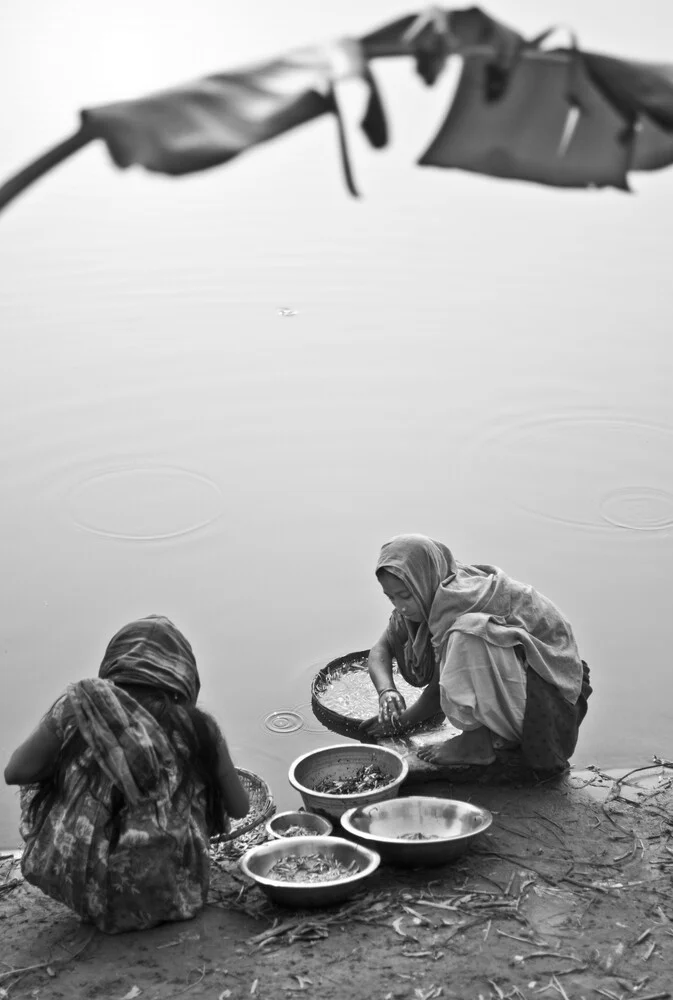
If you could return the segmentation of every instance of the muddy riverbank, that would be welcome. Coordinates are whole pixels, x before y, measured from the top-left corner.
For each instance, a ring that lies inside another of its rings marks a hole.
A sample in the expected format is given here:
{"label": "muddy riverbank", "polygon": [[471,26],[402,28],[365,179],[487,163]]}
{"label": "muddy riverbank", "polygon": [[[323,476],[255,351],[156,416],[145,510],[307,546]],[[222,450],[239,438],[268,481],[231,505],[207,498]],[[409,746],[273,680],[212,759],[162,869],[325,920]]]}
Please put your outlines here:
{"label": "muddy riverbank", "polygon": [[595,769],[572,773],[557,783],[532,787],[477,786],[436,781],[408,787],[410,791],[477,801],[494,812],[494,824],[469,853],[445,867],[410,871],[381,867],[363,894],[337,909],[294,912],[275,907],[242,877],[233,851],[214,861],[209,906],[194,921],[111,938],[82,926],[72,914],[19,879],[18,866],[6,858],[0,866],[0,997],[168,1000],[175,997],[233,1000],[253,996],[262,1000],[296,995],[332,1000],[350,997],[378,1000],[532,1000],[537,996],[570,1000],[637,997],[641,1000],[673,996],[673,904],[670,892],[673,863],[673,771],[667,761],[617,781]]}

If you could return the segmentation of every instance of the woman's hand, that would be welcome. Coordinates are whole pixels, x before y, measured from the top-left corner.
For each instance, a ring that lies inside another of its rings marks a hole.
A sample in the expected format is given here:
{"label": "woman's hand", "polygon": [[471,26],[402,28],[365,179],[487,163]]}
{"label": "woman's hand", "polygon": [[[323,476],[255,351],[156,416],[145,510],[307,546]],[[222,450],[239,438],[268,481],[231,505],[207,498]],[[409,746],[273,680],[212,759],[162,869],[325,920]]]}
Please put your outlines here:
{"label": "woman's hand", "polygon": [[359,729],[359,733],[365,740],[374,742],[380,738],[390,734],[390,728],[383,725],[379,722],[378,716],[374,716],[360,723]]}
{"label": "woman's hand", "polygon": [[390,689],[381,693],[379,700],[379,714],[361,723],[359,728],[361,733],[368,738],[376,739],[401,732],[405,727],[402,715],[406,708],[405,700],[397,691]]}
{"label": "woman's hand", "polygon": [[379,712],[378,719],[382,726],[390,727],[394,730],[400,727],[400,719],[401,713],[405,711],[406,707],[405,700],[397,690],[389,689],[382,692],[379,697]]}

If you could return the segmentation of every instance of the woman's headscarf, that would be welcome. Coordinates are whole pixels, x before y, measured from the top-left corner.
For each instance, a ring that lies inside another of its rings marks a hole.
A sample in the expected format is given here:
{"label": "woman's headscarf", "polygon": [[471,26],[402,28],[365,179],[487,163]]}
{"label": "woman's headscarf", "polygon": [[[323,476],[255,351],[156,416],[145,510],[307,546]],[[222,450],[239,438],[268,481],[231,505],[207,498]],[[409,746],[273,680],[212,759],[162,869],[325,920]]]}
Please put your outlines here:
{"label": "woman's headscarf", "polygon": [[168,806],[173,789],[169,775],[175,776],[175,750],[155,717],[117,684],[134,684],[154,687],[180,695],[191,704],[195,704],[200,686],[196,662],[190,645],[178,629],[164,616],[150,616],[131,623],[120,630],[108,645],[97,678],[84,680],[69,686],[66,697],[76,725],[100,767],[113,784],[122,790],[127,801],[132,804],[144,797],[152,797],[161,813],[161,806]]}
{"label": "woman's headscarf", "polygon": [[423,613],[423,621],[417,624],[405,618],[395,610],[391,617],[388,633],[402,676],[413,686],[425,686],[431,680],[435,664],[431,633],[428,622],[435,596],[441,584],[449,582],[456,574],[456,562],[448,547],[426,536],[417,534],[403,534],[395,537],[383,545],[376,566],[376,576],[382,571],[389,572],[402,581],[413,596]]}
{"label": "woman's headscarf", "polygon": [[194,654],[188,641],[169,619],[163,616],[151,615],[127,625],[117,632],[108,645],[99,670],[99,677],[115,682],[151,686],[179,694],[191,704],[195,704],[200,690],[200,681]]}

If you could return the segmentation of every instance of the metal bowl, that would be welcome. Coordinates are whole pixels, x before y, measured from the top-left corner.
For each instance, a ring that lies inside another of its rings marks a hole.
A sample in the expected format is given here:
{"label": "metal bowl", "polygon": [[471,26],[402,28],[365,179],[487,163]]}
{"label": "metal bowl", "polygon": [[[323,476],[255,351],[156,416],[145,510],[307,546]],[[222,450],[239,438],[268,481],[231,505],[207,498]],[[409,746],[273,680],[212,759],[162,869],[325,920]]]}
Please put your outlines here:
{"label": "metal bowl", "polygon": [[[241,858],[240,865],[244,873],[256,882],[269,898],[279,904],[300,908],[328,906],[347,899],[363,886],[380,864],[380,856],[372,850],[339,837],[318,836],[276,839],[252,848]],[[334,859],[346,865],[356,862],[359,870],[353,874],[334,881],[314,882],[286,882],[268,876],[268,872],[276,862],[285,857],[315,855],[315,854]]]}
{"label": "metal bowl", "polygon": [[299,826],[304,830],[304,834],[294,834],[290,836],[329,836],[333,831],[333,824],[325,818],[316,814],[304,811],[286,811],[277,814],[268,821],[265,826],[268,835],[272,838],[278,838],[287,837],[287,828]]}
{"label": "metal bowl", "polygon": [[[345,831],[378,852],[383,861],[409,867],[435,866],[449,862],[464,852],[492,824],[492,815],[488,810],[462,801],[425,796],[411,796],[350,809],[341,816],[341,823]],[[430,839],[407,839],[407,835],[422,834]]]}
{"label": "metal bowl", "polygon": [[[356,743],[345,743],[310,751],[296,759],[290,767],[288,776],[291,784],[301,795],[305,807],[311,811],[337,820],[344,812],[352,807],[377,802],[396,797],[408,773],[408,764],[399,754],[392,750],[376,745]],[[374,763],[390,778],[390,783],[371,791],[341,795],[337,795],[315,791],[315,785],[325,778],[339,779],[353,777],[361,767]]]}

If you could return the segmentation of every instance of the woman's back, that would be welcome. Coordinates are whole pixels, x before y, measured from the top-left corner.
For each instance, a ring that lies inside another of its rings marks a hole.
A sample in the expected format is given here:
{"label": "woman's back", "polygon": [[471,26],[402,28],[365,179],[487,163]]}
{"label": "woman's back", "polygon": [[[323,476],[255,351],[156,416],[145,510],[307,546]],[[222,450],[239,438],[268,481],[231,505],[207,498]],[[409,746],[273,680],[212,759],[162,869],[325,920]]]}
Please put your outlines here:
{"label": "woman's back", "polygon": [[209,836],[229,829],[227,815],[244,816],[249,804],[216,722],[195,707],[201,683],[191,645],[167,618],[151,616],[126,625],[109,642],[97,677],[71,684],[26,742],[16,750],[5,770],[5,780],[23,786],[21,831],[26,843],[22,864],[25,878],[102,930],[113,933],[192,917],[206,902],[209,879]]}
{"label": "woman's back", "polygon": [[157,756],[158,769],[151,773],[141,751],[130,763],[130,770],[142,787],[131,802],[98,759],[96,751],[81,737],[72,703],[75,692],[71,689],[54,705],[46,718],[65,748],[71,740],[78,744],[59,774],[59,787],[31,810],[35,786],[22,789],[22,835],[27,843],[21,864],[26,878],[53,898],[57,898],[107,933],[150,927],[164,921],[190,919],[205,905],[209,881],[209,840],[206,787],[190,764],[189,747],[177,728],[169,739],[152,714],[128,694],[120,693],[124,705],[140,724],[136,729],[143,739],[152,741],[149,756]]}

